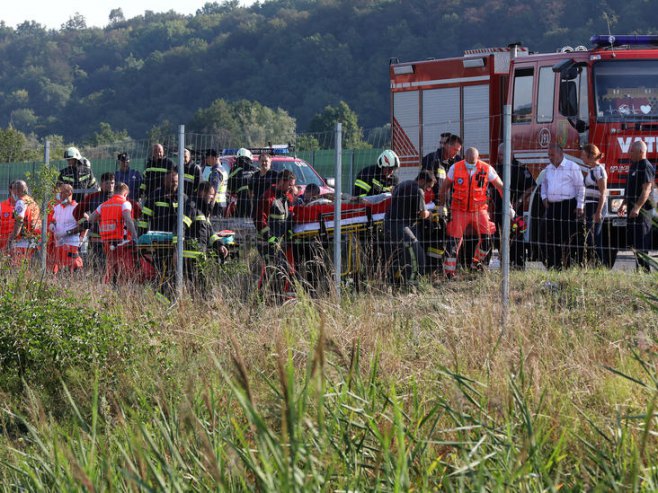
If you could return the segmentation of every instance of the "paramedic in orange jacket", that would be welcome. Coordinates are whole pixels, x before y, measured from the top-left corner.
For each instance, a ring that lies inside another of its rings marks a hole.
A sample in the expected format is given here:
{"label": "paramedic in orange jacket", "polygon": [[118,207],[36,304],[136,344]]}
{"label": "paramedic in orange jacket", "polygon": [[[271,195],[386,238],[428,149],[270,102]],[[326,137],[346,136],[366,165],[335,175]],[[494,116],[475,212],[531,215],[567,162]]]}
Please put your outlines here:
{"label": "paramedic in orange jacket", "polygon": [[445,275],[452,278],[456,272],[457,257],[465,231],[470,226],[479,239],[472,261],[471,268],[480,268],[491,247],[491,237],[496,230],[495,225],[490,219],[488,211],[488,203],[487,190],[489,184],[493,185],[502,196],[503,184],[496,172],[489,164],[479,160],[479,151],[474,148],[468,148],[465,154],[465,159],[452,165],[448,171],[447,176],[439,191],[439,211],[444,210],[448,188],[452,185],[451,218],[447,226],[448,242],[447,256],[444,266]]}
{"label": "paramedic in orange jacket", "polygon": [[127,199],[130,190],[128,184],[120,183],[116,187],[114,195],[109,199],[101,204],[92,214],[89,219],[90,224],[99,220],[99,234],[105,251],[106,261],[106,270],[104,282],[109,283],[128,279],[133,275],[135,267],[132,242],[138,237],[134,223],[132,202]]}
{"label": "paramedic in orange jacket", "polygon": [[9,238],[14,229],[15,220],[14,219],[14,206],[15,202],[12,196],[13,194],[13,182],[10,182],[8,189],[8,198],[4,201],[0,202],[0,251],[4,251],[7,246]]}
{"label": "paramedic in orange jacket", "polygon": [[14,228],[8,239],[8,245],[13,265],[19,265],[23,262],[29,262],[37,248],[41,234],[41,228],[40,209],[36,203],[28,194],[28,187],[24,180],[18,180],[14,182],[12,189],[12,197],[15,202],[14,211],[14,217],[15,221]]}

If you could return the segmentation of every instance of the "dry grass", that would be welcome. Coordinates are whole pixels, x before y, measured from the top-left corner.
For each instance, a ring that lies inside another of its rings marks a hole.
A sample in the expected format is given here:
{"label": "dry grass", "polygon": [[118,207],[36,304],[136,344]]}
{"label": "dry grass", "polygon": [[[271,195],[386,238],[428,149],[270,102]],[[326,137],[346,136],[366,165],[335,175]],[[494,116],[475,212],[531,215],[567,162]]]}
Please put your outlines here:
{"label": "dry grass", "polygon": [[[435,287],[423,284],[415,294],[361,294],[347,297],[339,307],[331,299],[312,300],[301,294],[298,301],[276,308],[234,294],[238,291],[225,283],[201,301],[186,298],[172,308],[161,303],[152,292],[135,285],[112,289],[78,278],[64,284],[87,295],[89,305],[121,314],[126,326],[143,328],[147,357],[135,361],[119,383],[105,389],[108,402],[107,418],[115,423],[134,418],[125,414],[125,404],[144,406],[143,417],[153,419],[143,401],[145,392],[159,406],[169,402],[166,413],[189,412],[197,401],[212,415],[214,406],[225,410],[226,414],[214,416],[220,421],[230,418],[252,425],[244,441],[256,440],[258,427],[243,412],[217,368],[233,368],[240,387],[248,389],[247,398],[279,431],[295,427],[293,397],[309,368],[314,376],[322,373],[327,382],[339,383],[356,370],[364,380],[374,370],[377,389],[394,389],[403,413],[412,414],[412,408],[427,409],[438,399],[446,400],[455,412],[469,414],[475,412],[469,396],[477,395],[491,423],[504,424],[518,411],[519,399],[532,410],[527,412],[542,423],[548,442],[560,442],[575,455],[566,461],[577,476],[580,463],[592,462],[580,439],[602,442],[596,426],[611,427],[619,416],[645,413],[653,394],[639,391],[607,368],[614,368],[635,378],[647,378],[634,352],[653,364],[657,363],[658,312],[650,309],[639,293],[654,292],[658,284],[655,276],[599,271],[558,273],[513,272],[511,293],[512,305],[506,328],[500,326],[499,277],[495,274]],[[471,378],[478,394],[469,394],[454,375]],[[273,399],[270,382],[279,382],[281,405],[280,409]],[[209,466],[216,480],[224,474],[222,464]],[[456,461],[456,449],[445,448],[446,462]],[[208,451],[214,445],[204,442],[205,462],[213,464]],[[656,453],[655,437],[649,439],[650,456]],[[73,393],[83,401],[84,391],[73,389]],[[237,463],[248,461],[228,454]],[[21,401],[15,395],[11,399],[16,406]],[[433,461],[442,449],[435,448]],[[218,429],[229,425],[214,423]]]}

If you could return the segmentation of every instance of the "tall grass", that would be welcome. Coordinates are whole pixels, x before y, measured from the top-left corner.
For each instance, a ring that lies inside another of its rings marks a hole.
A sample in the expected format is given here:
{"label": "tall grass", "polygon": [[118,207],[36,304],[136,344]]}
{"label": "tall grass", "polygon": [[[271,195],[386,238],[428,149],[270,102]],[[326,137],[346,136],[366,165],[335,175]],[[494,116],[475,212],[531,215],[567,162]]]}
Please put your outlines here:
{"label": "tall grass", "polygon": [[655,290],[656,277],[593,272],[515,273],[510,324],[501,336],[498,310],[491,302],[497,291],[496,276],[454,284],[439,291],[423,285],[417,295],[353,297],[337,308],[328,302],[301,298],[298,303],[281,307],[248,306],[237,310],[226,292],[199,305],[186,300],[177,311],[162,311],[153,296],[126,299],[123,292],[104,292],[102,302],[124,299],[124,322],[148,333],[135,339],[135,358],[125,362],[116,382],[108,386],[101,365],[86,373],[88,380],[61,378],[61,398],[68,411],[54,416],[42,403],[41,392],[27,381],[21,397],[6,395],[0,427],[0,483],[5,491],[355,491],[514,490],[537,491],[594,490],[655,490],[657,367],[656,311],[635,292]]}

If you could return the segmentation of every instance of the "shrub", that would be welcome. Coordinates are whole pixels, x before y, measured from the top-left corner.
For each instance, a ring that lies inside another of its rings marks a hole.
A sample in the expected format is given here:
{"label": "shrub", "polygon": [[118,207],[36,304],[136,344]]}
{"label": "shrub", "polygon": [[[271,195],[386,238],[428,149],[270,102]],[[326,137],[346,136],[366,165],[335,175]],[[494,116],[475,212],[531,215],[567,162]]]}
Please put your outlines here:
{"label": "shrub", "polygon": [[117,369],[119,363],[127,358],[131,349],[130,335],[120,318],[91,308],[79,295],[54,286],[27,279],[20,274],[18,279],[7,282],[0,296],[0,390],[17,391],[25,381],[29,386],[45,386],[55,390],[61,388],[59,381],[71,370],[84,374],[87,369],[102,368],[105,375]]}

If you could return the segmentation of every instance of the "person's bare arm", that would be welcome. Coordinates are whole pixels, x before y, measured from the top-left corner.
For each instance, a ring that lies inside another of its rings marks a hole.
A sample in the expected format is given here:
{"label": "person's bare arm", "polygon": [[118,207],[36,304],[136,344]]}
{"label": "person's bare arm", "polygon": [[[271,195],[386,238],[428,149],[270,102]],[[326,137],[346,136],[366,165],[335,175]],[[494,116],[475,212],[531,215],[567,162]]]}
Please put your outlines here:
{"label": "person's bare arm", "polygon": [[441,206],[445,205],[446,201],[446,195],[449,188],[452,185],[453,181],[446,177],[443,182],[439,191],[438,201],[440,206]]}
{"label": "person's bare arm", "polygon": [[607,178],[603,175],[602,178],[597,181],[597,185],[600,193],[600,197],[597,206],[593,219],[594,223],[600,223],[602,220],[602,214],[603,208],[607,200]]}
{"label": "person's bare arm", "polygon": [[638,200],[633,208],[629,213],[629,218],[635,218],[639,216],[640,211],[648,199],[651,192],[652,186],[652,182],[647,182],[642,185],[642,190],[640,196]]}
{"label": "person's bare arm", "polygon": [[122,217],[130,235],[133,240],[137,240],[138,236],[134,223],[131,213],[132,212],[128,210],[124,210],[122,213]]}

